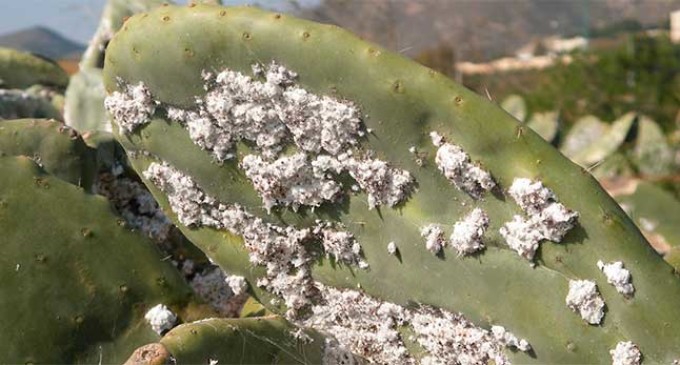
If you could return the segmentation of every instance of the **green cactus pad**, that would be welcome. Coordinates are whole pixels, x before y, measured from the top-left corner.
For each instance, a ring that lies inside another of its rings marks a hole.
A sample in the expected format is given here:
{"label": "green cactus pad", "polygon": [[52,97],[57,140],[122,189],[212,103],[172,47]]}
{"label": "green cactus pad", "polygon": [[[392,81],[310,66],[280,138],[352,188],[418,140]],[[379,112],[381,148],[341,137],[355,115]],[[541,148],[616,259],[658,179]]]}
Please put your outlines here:
{"label": "green cactus pad", "polygon": [[33,159],[41,165],[47,172],[88,191],[92,188],[96,172],[95,155],[93,150],[88,147],[77,133],[62,123],[51,120],[27,119],[0,121],[0,156],[26,156]]}
{"label": "green cactus pad", "polygon": [[600,181],[604,179],[608,179],[627,178],[635,175],[635,171],[628,157],[622,152],[615,152],[606,157],[601,162],[596,164],[590,169],[590,173]]}
{"label": "green cactus pad", "polygon": [[127,18],[137,13],[147,11],[166,2],[158,0],[108,0],[104,8],[98,28],[83,55],[79,65],[80,71],[71,77],[66,93],[66,102],[64,110],[64,118],[67,124],[82,133],[92,131],[111,132],[111,125],[103,105],[105,94],[102,77],[102,70],[106,46],[115,32],[119,30]]}
{"label": "green cactus pad", "polygon": [[103,10],[99,25],[80,61],[80,70],[103,68],[104,56],[106,47],[112,36],[120,29],[127,18],[137,13],[148,11],[167,2],[160,0],[108,0]]}
{"label": "green cactus pad", "polygon": [[0,47],[0,88],[6,88],[23,89],[35,84],[39,84],[53,86],[63,88],[68,84],[68,75],[55,62],[27,53],[12,49]]}
{"label": "green cactus pad", "polygon": [[650,176],[669,175],[674,171],[674,154],[662,130],[658,124],[650,118],[645,116],[640,116],[638,123],[638,131],[632,158],[638,171],[642,174]]}
{"label": "green cactus pad", "polygon": [[139,234],[131,232],[121,225],[104,198],[83,193],[79,188],[47,174],[27,157],[1,157],[0,162],[0,223],[2,256],[0,270],[0,328],[0,363],[122,363],[135,347],[158,340],[158,336],[144,320],[144,312],[158,303],[165,303],[186,320],[199,320],[200,307],[192,304],[192,292],[169,262],[164,262],[154,245]]}
{"label": "green cactus pad", "polygon": [[566,135],[559,150],[566,156],[572,159],[582,151],[601,138],[608,131],[609,126],[596,117],[591,115],[588,115],[577,120]]}
{"label": "green cactus pad", "polygon": [[296,328],[280,317],[269,316],[265,317],[230,319],[209,319],[178,326],[165,335],[160,341],[180,364],[207,364],[213,359],[219,364],[322,364],[324,338],[318,334],[311,331],[303,332],[310,342],[295,337]]}
{"label": "green cactus pad", "polygon": [[254,317],[259,317],[271,315],[274,313],[269,312],[262,304],[252,297],[249,297],[242,307],[239,317],[243,318]]}
{"label": "green cactus pad", "polygon": [[105,93],[102,78],[102,73],[100,69],[90,68],[86,68],[71,77],[71,80],[66,91],[66,101],[64,109],[64,117],[66,124],[80,132],[81,134],[90,131],[111,132],[111,124],[104,108],[104,103]]}
{"label": "green cactus pad", "polygon": [[[677,223],[680,218],[680,204],[674,195],[657,186],[652,183],[638,180],[630,180],[623,188],[619,188],[612,191],[614,197],[637,225],[658,253],[668,259],[675,257],[680,249],[680,233],[677,228]],[[675,263],[676,270],[680,270],[680,266]]]}
{"label": "green cactus pad", "polygon": [[635,113],[627,113],[612,123],[606,134],[591,144],[574,155],[572,160],[582,166],[587,167],[600,162],[618,149],[625,140],[634,124],[636,117]]}
{"label": "green cactus pad", "polygon": [[[675,323],[680,314],[680,279],[672,275],[667,264],[652,250],[632,222],[591,176],[570,162],[526,126],[521,125],[500,108],[437,73],[360,39],[334,26],[322,25],[252,8],[192,7],[166,7],[130,18],[108,46],[104,76],[108,93],[124,91],[125,87],[143,84],[153,99],[161,102],[154,117],[133,133],[118,136],[140,175],[153,163],[164,161],[189,177],[209,196],[227,204],[237,203],[265,221],[281,226],[312,227],[317,219],[339,222],[360,242],[368,271],[319,256],[312,267],[313,280],[335,287],[358,289],[374,298],[404,306],[419,303],[461,313],[479,325],[500,324],[531,343],[534,352],[507,352],[508,357],[519,363],[605,363],[611,361],[609,352],[619,341],[630,340],[638,344],[647,361],[669,362],[680,356],[674,345],[680,342],[680,328]],[[251,76],[253,64],[269,65],[272,60],[299,74],[296,84],[311,92],[356,103],[369,133],[363,143],[382,159],[410,172],[417,183],[417,191],[395,208],[371,209],[365,193],[352,194],[343,202],[297,211],[278,207],[268,214],[260,197],[238,165],[243,156],[254,151],[252,144],[238,143],[236,159],[217,164],[211,154],[194,144],[183,126],[164,117],[164,107],[194,108],[196,97],[205,96],[203,71],[216,73],[228,69]],[[518,177],[539,181],[554,192],[561,203],[579,213],[579,226],[569,232],[560,245],[543,241],[533,266],[508,247],[498,230],[523,211],[505,192]],[[180,226],[186,235],[227,271],[247,277],[252,289],[265,272],[263,267],[250,265],[248,252],[240,236],[206,227]],[[489,226],[484,237],[485,250],[473,257],[456,257],[456,252],[446,247],[437,257],[427,250],[420,228],[436,223],[449,235],[455,223],[468,215],[477,206],[488,214]],[[490,172],[499,187],[476,198],[458,189],[439,172],[434,159],[437,151],[428,137],[435,130],[468,153],[467,168],[476,167]],[[594,280],[607,304],[607,313],[600,326],[589,325],[564,305],[570,280]],[[620,296],[597,268],[597,261],[623,260],[634,277],[636,294],[631,301]],[[171,206],[166,195],[149,180],[144,181],[170,214]],[[389,242],[396,242],[398,256],[387,253]],[[154,110],[147,104],[135,117]],[[171,34],[173,42],[158,42]]]}

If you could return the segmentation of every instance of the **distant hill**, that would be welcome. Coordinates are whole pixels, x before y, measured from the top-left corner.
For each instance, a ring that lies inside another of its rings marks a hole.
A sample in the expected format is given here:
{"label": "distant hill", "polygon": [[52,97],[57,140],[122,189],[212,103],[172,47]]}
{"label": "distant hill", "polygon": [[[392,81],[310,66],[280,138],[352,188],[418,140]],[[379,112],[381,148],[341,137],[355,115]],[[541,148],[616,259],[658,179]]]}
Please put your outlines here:
{"label": "distant hill", "polygon": [[83,45],[70,40],[64,37],[52,30],[44,27],[38,26],[0,36],[0,46],[18,49],[37,54],[56,60],[61,59],[78,59],[85,48]]}

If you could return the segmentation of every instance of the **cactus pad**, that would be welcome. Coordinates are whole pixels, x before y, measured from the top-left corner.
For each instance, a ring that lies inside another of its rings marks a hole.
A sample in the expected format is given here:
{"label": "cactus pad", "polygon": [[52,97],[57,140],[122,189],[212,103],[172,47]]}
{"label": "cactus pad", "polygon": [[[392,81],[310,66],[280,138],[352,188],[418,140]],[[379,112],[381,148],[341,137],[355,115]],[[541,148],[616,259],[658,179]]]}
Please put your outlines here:
{"label": "cactus pad", "polygon": [[0,87],[5,88],[23,89],[36,84],[48,85],[63,88],[68,84],[68,75],[53,61],[28,53],[12,49],[0,47]]}
{"label": "cactus pad", "polygon": [[[461,327],[495,343],[487,353],[461,354],[485,361],[530,363],[609,362],[609,351],[620,341],[634,341],[647,360],[667,362],[680,356],[673,347],[680,339],[675,319],[680,313],[672,298],[680,298],[680,279],[672,275],[666,263],[651,250],[633,224],[594,179],[498,107],[436,73],[333,27],[249,8],[195,7],[165,7],[130,18],[108,46],[104,75],[108,104],[118,128],[118,138],[150,189],[188,237],[228,272],[243,276],[265,304],[299,324],[327,330],[346,347],[373,361],[385,362],[391,355],[408,362],[455,354],[455,332]],[[524,214],[534,230],[569,223],[569,229],[554,235],[544,232],[533,261],[528,261],[508,246],[499,229]],[[589,324],[565,304],[571,280],[593,280],[608,309],[598,326]],[[483,235],[484,250],[469,257],[457,256],[447,240],[457,222],[465,223],[476,207],[487,214],[488,227],[476,236]],[[544,203],[535,212],[506,193],[517,178],[540,182],[555,195],[545,203],[563,204],[579,217]],[[623,261],[634,277],[636,296],[630,301],[621,296],[597,267],[597,261]],[[381,314],[387,336],[369,340],[371,307],[393,308]],[[428,251],[420,231],[429,226],[443,248],[435,255]],[[294,153],[305,153],[307,166],[286,176]],[[290,197],[317,193],[325,178],[333,194],[319,194],[309,201]],[[300,172],[316,171],[324,178],[290,181]],[[360,314],[356,321],[343,320],[339,312]],[[400,255],[390,255],[385,248],[393,241]],[[427,332],[433,322],[445,330],[438,334]],[[614,142],[631,127],[627,118]],[[256,167],[253,174],[243,170],[244,160]],[[495,351],[519,345],[526,351]],[[171,44],[156,41],[173,35]],[[512,337],[493,325],[507,327]],[[519,343],[526,338],[533,350]]]}
{"label": "cactus pad", "polygon": [[139,345],[157,340],[157,336],[143,319],[144,311],[158,303],[166,303],[188,320],[198,319],[192,303],[191,291],[176,270],[168,262],[163,262],[156,248],[139,234],[131,232],[121,225],[105,199],[84,193],[77,187],[46,173],[27,157],[1,157],[0,162],[0,229],[3,233],[0,293],[0,326],[4,329],[0,335],[0,363],[71,363],[122,362]]}

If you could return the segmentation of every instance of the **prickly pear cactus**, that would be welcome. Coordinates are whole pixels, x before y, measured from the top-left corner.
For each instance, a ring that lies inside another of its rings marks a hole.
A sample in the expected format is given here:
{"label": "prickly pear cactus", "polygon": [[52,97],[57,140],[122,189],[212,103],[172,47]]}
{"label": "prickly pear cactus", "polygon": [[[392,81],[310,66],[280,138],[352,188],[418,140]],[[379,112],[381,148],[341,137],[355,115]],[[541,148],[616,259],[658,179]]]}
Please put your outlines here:
{"label": "prickly pear cactus", "polygon": [[135,14],[150,10],[167,2],[159,0],[108,0],[103,10],[99,25],[85,52],[81,58],[80,69],[101,69],[103,66],[105,51],[107,45],[115,33],[120,29],[126,18]]}
{"label": "prickly pear cactus", "polygon": [[680,212],[680,203],[672,194],[649,182],[634,180],[629,180],[625,183],[609,191],[640,229],[657,252],[665,258],[676,270],[680,270],[680,236],[677,229],[677,224]]}
{"label": "prickly pear cactus", "polygon": [[545,140],[548,142],[553,142],[556,138],[558,133],[559,127],[559,116],[558,112],[543,112],[541,113],[534,113],[526,124],[530,128],[538,134]]}
{"label": "prickly pear cactus", "polygon": [[202,318],[207,310],[195,303],[190,289],[176,270],[162,258],[151,242],[122,226],[104,198],[84,193],[80,188],[45,172],[31,158],[20,157],[0,157],[0,229],[2,236],[0,244],[3,254],[0,272],[0,329],[0,363],[121,363],[141,344],[159,340],[159,336],[144,317],[147,310],[160,303],[167,305],[183,320],[190,321]]}
{"label": "prickly pear cactus", "polygon": [[103,106],[105,95],[102,78],[102,73],[100,69],[94,68],[84,68],[72,76],[68,87],[66,91],[66,101],[64,111],[64,117],[66,124],[77,130],[81,133],[86,133],[90,131],[107,132],[111,132],[111,124]]}
{"label": "prickly pear cactus", "polygon": [[[159,342],[175,360],[178,364],[207,364],[211,362],[221,364],[320,364],[323,360],[324,337],[313,331],[302,331],[293,326],[282,318],[275,316],[233,319],[216,318],[199,321],[178,326],[169,332]],[[349,360],[352,360],[351,355],[347,354]]]}
{"label": "prickly pear cactus", "polygon": [[560,147],[560,151],[569,158],[572,159],[582,151],[602,138],[604,134],[609,130],[608,125],[595,116],[591,115],[587,115],[577,120],[566,135],[562,144]]}
{"label": "prickly pear cactus", "polygon": [[[671,273],[671,268],[651,249],[633,223],[592,177],[563,157],[536,134],[496,106],[442,76],[339,29],[251,8],[197,7],[164,7],[129,19],[108,46],[104,72],[108,109],[117,125],[113,127],[137,171],[183,232],[225,270],[245,277],[250,288],[262,302],[299,326],[313,328],[333,337],[343,347],[373,362],[386,363],[446,362],[605,363],[634,346],[651,362],[671,362],[679,357],[680,279]],[[610,274],[624,272],[628,270],[628,282],[614,282]],[[461,343],[461,338],[476,338],[472,343]]]}
{"label": "prickly pear cactus", "polygon": [[30,94],[24,90],[14,89],[0,89],[0,120],[5,119],[34,118],[45,118],[62,119],[61,112],[55,108],[49,99],[43,97]]}
{"label": "prickly pear cactus", "polygon": [[639,116],[638,129],[636,142],[632,157],[637,169],[641,174],[650,176],[669,175],[675,170],[673,152],[660,126],[650,118],[646,116]]}
{"label": "prickly pear cactus", "polygon": [[49,173],[65,181],[90,191],[94,183],[96,172],[95,152],[87,146],[81,137],[75,131],[61,123],[53,120],[22,119],[4,121],[0,122],[0,156],[28,156]]}
{"label": "prickly pear cactus", "polygon": [[572,158],[572,160],[582,166],[587,167],[599,163],[617,150],[626,139],[637,118],[635,113],[630,112],[622,116],[611,124],[606,133],[592,143],[575,154]]}
{"label": "prickly pear cactus", "polygon": [[57,64],[50,60],[46,59],[27,53],[12,49],[0,47],[0,88],[13,89],[22,89],[37,84],[53,86],[62,88],[66,86],[68,82],[68,76]]}
{"label": "prickly pear cactus", "polygon": [[66,93],[66,104],[64,110],[64,117],[67,124],[82,133],[94,131],[103,132],[111,132],[111,124],[106,114],[103,104],[105,96],[101,69],[103,65],[106,47],[112,37],[120,28],[126,18],[135,14],[146,11],[165,3],[165,1],[155,0],[109,0],[106,4],[98,27],[79,63],[79,72],[71,76]]}

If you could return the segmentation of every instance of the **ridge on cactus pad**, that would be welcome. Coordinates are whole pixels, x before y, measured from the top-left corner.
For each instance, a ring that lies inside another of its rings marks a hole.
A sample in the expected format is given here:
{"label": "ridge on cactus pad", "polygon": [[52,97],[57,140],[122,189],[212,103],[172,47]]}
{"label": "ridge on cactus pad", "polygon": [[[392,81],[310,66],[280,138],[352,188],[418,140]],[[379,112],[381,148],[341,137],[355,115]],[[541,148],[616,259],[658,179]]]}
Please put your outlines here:
{"label": "ridge on cactus pad", "polygon": [[[412,363],[436,359],[530,363],[608,363],[619,341],[633,341],[648,362],[671,362],[679,357],[680,281],[616,204],[590,175],[500,108],[437,73],[362,40],[341,29],[255,9],[198,5],[190,7],[167,6],[129,18],[108,46],[104,69],[107,103],[118,138],[144,182],[189,239],[228,272],[245,277],[253,293],[269,308],[300,326],[311,327],[337,339],[341,346],[370,361]],[[605,304],[604,317],[590,325],[566,304],[571,281],[591,281],[597,289],[570,299],[576,309],[597,292]],[[469,224],[477,233],[466,234],[481,251],[461,257],[448,238],[477,207],[489,223]],[[625,299],[598,268],[597,262],[622,261],[633,277],[635,297]],[[523,222],[515,238],[536,246],[535,256],[524,258],[509,246],[500,230],[508,223]],[[520,178],[546,187],[515,200],[507,191]],[[478,335],[479,341],[464,347],[454,335],[460,332]],[[420,229],[431,227],[426,237],[442,247],[436,255],[429,251]],[[445,155],[444,170],[439,149],[462,151]],[[391,255],[385,248],[393,242],[399,255]],[[545,227],[562,227],[558,235]],[[380,323],[380,335],[371,335]]]}

